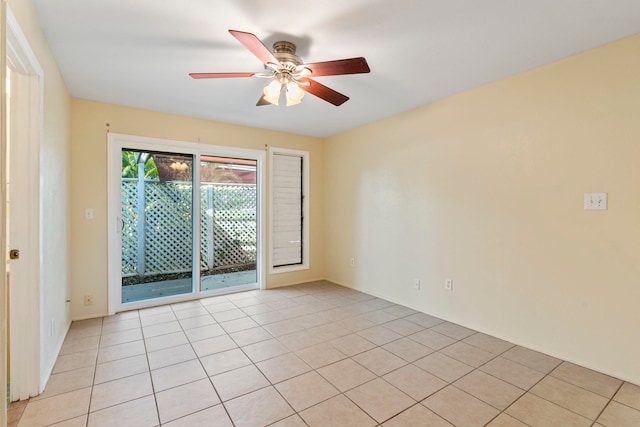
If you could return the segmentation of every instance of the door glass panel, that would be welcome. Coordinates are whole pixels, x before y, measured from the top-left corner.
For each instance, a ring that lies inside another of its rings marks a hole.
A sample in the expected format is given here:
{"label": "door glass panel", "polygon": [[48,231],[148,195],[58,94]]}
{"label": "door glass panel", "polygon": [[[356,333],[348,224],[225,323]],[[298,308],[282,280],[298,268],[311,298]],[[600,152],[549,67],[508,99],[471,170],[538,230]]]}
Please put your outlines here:
{"label": "door glass panel", "polygon": [[173,153],[146,152],[138,150],[122,149],[121,201],[122,215],[122,265],[121,269],[122,283],[122,302],[127,303],[194,292],[193,279],[193,246],[193,156]]}
{"label": "door glass panel", "polygon": [[201,290],[205,291],[257,283],[257,189],[256,182],[257,162],[253,160],[202,155],[200,166],[201,228],[200,262],[201,274]]}

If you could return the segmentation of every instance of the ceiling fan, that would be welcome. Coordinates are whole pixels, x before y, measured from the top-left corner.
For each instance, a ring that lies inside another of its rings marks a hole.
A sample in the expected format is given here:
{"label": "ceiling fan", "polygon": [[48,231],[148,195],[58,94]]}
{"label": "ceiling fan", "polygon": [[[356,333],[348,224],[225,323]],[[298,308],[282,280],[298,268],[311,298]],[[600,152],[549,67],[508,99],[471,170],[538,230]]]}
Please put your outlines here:
{"label": "ceiling fan", "polygon": [[263,94],[255,105],[278,105],[284,87],[286,94],[287,106],[299,104],[305,92],[316,96],[336,106],[342,105],[349,97],[317,82],[312,77],[366,73],[370,73],[370,69],[365,58],[361,57],[305,64],[296,54],[296,45],[287,41],[278,41],[273,43],[273,53],[252,33],[233,30],[228,30],[231,34],[256,56],[265,66],[267,72],[192,73],[188,74],[195,79],[254,77],[268,78],[273,80],[264,88]]}

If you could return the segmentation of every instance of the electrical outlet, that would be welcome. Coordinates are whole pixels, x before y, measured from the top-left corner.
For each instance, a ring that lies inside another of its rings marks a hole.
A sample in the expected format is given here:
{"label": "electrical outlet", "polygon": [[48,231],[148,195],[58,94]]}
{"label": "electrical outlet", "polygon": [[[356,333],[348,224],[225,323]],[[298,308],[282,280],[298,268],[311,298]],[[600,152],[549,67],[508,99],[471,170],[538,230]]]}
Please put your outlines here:
{"label": "electrical outlet", "polygon": [[84,304],[85,306],[89,306],[93,305],[93,295],[85,295],[84,298]]}
{"label": "electrical outlet", "polygon": [[451,279],[446,279],[445,284],[445,289],[451,291],[453,290],[453,280]]}
{"label": "electrical outlet", "polygon": [[414,286],[415,290],[419,291],[421,287],[421,283],[420,279],[414,279]]}
{"label": "electrical outlet", "polygon": [[584,193],[584,210],[607,210],[607,193]]}
{"label": "electrical outlet", "polygon": [[350,265],[351,267],[355,267],[356,264],[355,259],[356,258],[351,258],[350,261]]}

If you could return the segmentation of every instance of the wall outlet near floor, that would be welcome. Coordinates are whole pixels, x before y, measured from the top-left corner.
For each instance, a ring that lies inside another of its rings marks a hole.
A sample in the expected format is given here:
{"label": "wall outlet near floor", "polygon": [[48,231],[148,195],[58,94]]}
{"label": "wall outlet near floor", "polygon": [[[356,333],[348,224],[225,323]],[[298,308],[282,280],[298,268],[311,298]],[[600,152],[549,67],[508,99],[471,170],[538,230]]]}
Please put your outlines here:
{"label": "wall outlet near floor", "polygon": [[584,193],[584,210],[607,210],[607,193]]}
{"label": "wall outlet near floor", "polygon": [[350,258],[350,265],[351,267],[355,267],[356,263],[355,258]]}
{"label": "wall outlet near floor", "polygon": [[421,286],[421,282],[420,279],[414,279],[414,286],[415,290],[420,290]]}
{"label": "wall outlet near floor", "polygon": [[84,306],[89,306],[93,305],[93,295],[85,295],[84,298]]}
{"label": "wall outlet near floor", "polygon": [[445,284],[445,289],[451,291],[453,290],[453,279],[446,279]]}

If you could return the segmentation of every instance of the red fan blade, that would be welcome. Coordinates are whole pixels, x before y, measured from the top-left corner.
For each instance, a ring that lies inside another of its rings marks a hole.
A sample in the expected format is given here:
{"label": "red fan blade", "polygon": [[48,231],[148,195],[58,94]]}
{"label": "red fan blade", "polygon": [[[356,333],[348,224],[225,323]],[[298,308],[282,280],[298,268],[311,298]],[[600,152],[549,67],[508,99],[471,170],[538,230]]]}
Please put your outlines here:
{"label": "red fan blade", "polygon": [[264,99],[264,95],[261,95],[257,103],[256,102],[256,106],[272,105],[272,104]]}
{"label": "red fan blade", "polygon": [[302,65],[312,71],[312,76],[315,77],[322,76],[369,73],[370,69],[364,57],[357,57],[359,58],[354,58],[339,60],[329,61],[307,64]]}
{"label": "red fan blade", "polygon": [[308,82],[311,84],[308,86],[300,85],[300,88],[307,92],[320,98],[336,106],[340,106],[350,98],[338,92],[311,79],[304,79],[300,82]]}
{"label": "red fan blade", "polygon": [[255,35],[251,33],[234,30],[229,30],[230,33],[248,49],[259,59],[265,64],[271,63],[275,64],[279,64],[279,61],[274,57],[272,53]]}
{"label": "red fan blade", "polygon": [[189,77],[190,76],[195,79],[201,79],[222,78],[232,78],[247,77],[251,77],[256,73],[252,72],[233,72],[231,73],[189,73]]}

